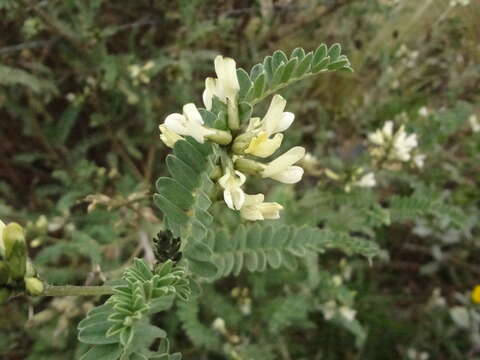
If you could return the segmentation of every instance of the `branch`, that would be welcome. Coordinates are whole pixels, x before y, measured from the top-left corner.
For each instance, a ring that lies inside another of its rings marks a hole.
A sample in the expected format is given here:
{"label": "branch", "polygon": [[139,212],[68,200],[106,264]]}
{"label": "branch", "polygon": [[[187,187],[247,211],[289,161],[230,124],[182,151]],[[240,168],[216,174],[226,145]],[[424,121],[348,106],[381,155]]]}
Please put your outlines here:
{"label": "branch", "polygon": [[113,286],[74,286],[70,285],[60,286],[47,285],[41,296],[92,296],[109,295],[113,294]]}

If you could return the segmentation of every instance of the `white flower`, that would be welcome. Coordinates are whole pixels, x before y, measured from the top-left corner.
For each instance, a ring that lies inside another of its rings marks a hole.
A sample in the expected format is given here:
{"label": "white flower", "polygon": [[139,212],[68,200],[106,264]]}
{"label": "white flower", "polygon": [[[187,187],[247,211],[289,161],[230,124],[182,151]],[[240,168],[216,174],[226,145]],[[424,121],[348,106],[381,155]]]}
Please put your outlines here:
{"label": "white flower", "polygon": [[158,126],[161,133],[160,138],[167,147],[173,148],[174,144],[179,140],[183,139],[183,137],[174,132],[164,125],[163,124]]}
{"label": "white flower", "polygon": [[370,173],[363,175],[362,178],[354,183],[355,186],[362,187],[373,187],[376,185],[376,181],[375,176],[373,172],[370,172]]}
{"label": "white flower", "polygon": [[326,320],[331,320],[335,315],[337,311],[337,305],[335,301],[333,300],[331,300],[326,303],[322,305],[321,304],[321,309]]}
{"label": "white flower", "polygon": [[205,137],[214,133],[214,131],[206,128],[203,125],[204,123],[201,115],[193,103],[190,103],[183,106],[183,114],[175,113],[168,115],[165,120],[164,125],[170,130],[179,135],[187,136],[191,136],[200,143],[204,143]]}
{"label": "white flower", "polygon": [[222,318],[216,318],[213,322],[212,324],[212,328],[222,334],[224,334],[227,332],[226,328],[226,324],[224,319]]}
{"label": "white flower", "polygon": [[423,117],[427,117],[428,116],[430,112],[428,108],[425,106],[423,106],[419,109],[418,114]]}
{"label": "white flower", "polygon": [[383,145],[391,139],[393,134],[393,122],[391,121],[386,121],[382,129],[378,129],[373,133],[369,134],[369,139],[373,144],[381,146]]}
{"label": "white flower", "polygon": [[411,157],[410,153],[418,144],[416,134],[410,134],[408,137],[404,129],[404,126],[402,125],[395,135],[393,142],[393,147],[392,151],[393,153],[393,157],[401,161],[409,161]]}
{"label": "white flower", "polygon": [[303,158],[305,154],[305,148],[298,146],[291,149],[274,160],[267,164],[262,172],[262,178],[267,178],[268,177],[287,184],[292,184],[300,181],[303,175],[304,169],[298,166],[291,166]]}
{"label": "white flower", "polygon": [[333,276],[332,280],[334,285],[337,286],[337,287],[342,285],[343,281],[342,277],[340,275],[337,275]]}
{"label": "white flower", "polygon": [[346,306],[341,306],[339,309],[339,311],[340,315],[349,321],[355,320],[354,319],[356,315],[356,311]]}
{"label": "white flower", "polygon": [[[278,132],[282,132],[289,128],[293,122],[295,117],[293,113],[284,111],[286,104],[286,100],[278,94],[273,97],[268,110],[261,122],[256,119],[250,122],[248,130],[257,132],[257,134],[250,142],[249,146],[245,149],[245,153],[260,157],[267,157],[271,155],[280,147],[283,137],[283,135]],[[274,138],[270,138],[273,134]]]}
{"label": "white flower", "polygon": [[459,306],[455,306],[451,308],[450,309],[450,316],[457,326],[467,329],[470,325],[470,316],[468,311],[465,307]]}
{"label": "white flower", "polygon": [[240,210],[245,202],[245,194],[241,188],[241,186],[245,183],[246,179],[244,174],[237,170],[233,171],[228,169],[227,171],[218,181],[224,190],[224,199],[228,207],[233,210]]}
{"label": "white flower", "polygon": [[217,78],[207,78],[205,82],[205,89],[203,93],[203,101],[207,110],[210,110],[212,106],[213,96],[218,97],[220,101],[227,103],[227,100],[231,101],[235,101],[238,92],[240,88],[237,76],[235,60],[220,55],[216,57],[214,62]]}
{"label": "white flower", "polygon": [[290,112],[284,112],[286,105],[286,100],[282,96],[277,94],[273,97],[268,110],[266,114],[262,120],[262,129],[270,135],[275,133],[282,132],[289,128],[294,120],[294,114]]}
{"label": "white flower", "polygon": [[275,202],[264,202],[264,195],[262,194],[251,195],[245,194],[245,200],[243,205],[240,211],[242,217],[248,220],[252,221],[268,219],[277,219],[281,216],[279,212],[284,208],[281,205]]}
{"label": "white flower", "polygon": [[413,161],[415,165],[416,166],[420,169],[423,168],[426,156],[425,154],[418,154],[413,157]]}
{"label": "white flower", "polygon": [[474,114],[473,114],[469,117],[469,121],[472,131],[475,133],[480,132],[480,123],[478,120],[476,115]]}

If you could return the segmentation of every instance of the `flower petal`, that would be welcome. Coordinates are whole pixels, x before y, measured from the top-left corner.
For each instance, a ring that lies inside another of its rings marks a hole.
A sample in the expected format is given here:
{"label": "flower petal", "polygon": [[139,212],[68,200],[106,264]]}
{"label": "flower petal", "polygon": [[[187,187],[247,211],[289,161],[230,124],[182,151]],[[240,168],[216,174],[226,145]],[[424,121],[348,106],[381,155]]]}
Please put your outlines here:
{"label": "flower petal", "polygon": [[263,119],[263,127],[266,133],[269,135],[273,134],[281,121],[282,117],[286,104],[286,100],[282,96],[277,94],[272,99],[270,105],[266,114]]}
{"label": "flower petal", "polygon": [[291,149],[274,160],[267,165],[262,173],[262,177],[272,177],[272,175],[279,173],[285,170],[292,165],[304,157],[305,153],[305,148],[298,146]]}
{"label": "flower petal", "polygon": [[227,205],[230,209],[235,210],[235,209],[232,196],[230,189],[225,189],[223,195],[224,193],[224,200]]}
{"label": "flower petal", "polygon": [[261,132],[255,137],[251,140],[249,146],[244,151],[245,153],[264,158],[272,155],[280,146],[283,138],[283,134],[277,134],[270,140],[265,132]]}
{"label": "flower petal", "polygon": [[218,79],[221,83],[224,89],[229,92],[234,91],[238,91],[240,88],[237,76],[236,69],[236,63],[234,59],[226,57],[220,55],[215,58],[214,65],[215,63],[215,69]]}
{"label": "flower petal", "polygon": [[194,103],[188,103],[183,106],[183,112],[190,122],[196,122],[202,125],[204,124],[202,117]]}
{"label": "flower petal", "polygon": [[233,205],[235,210],[240,210],[242,207],[244,203],[245,199],[245,194],[241,188],[240,187],[230,188],[230,193],[233,201]]}
{"label": "flower petal", "polygon": [[176,133],[180,135],[188,135],[188,129],[185,124],[187,120],[185,116],[181,114],[177,113],[172,113],[166,117],[164,123],[167,128]]}
{"label": "flower petal", "polygon": [[280,182],[288,184],[292,184],[296,183],[300,181],[302,177],[304,172],[303,168],[302,168],[298,166],[290,166],[285,170],[279,173],[277,173],[269,177]]}
{"label": "flower petal", "polygon": [[207,110],[211,110],[212,106],[213,98],[213,93],[207,88],[206,87],[202,95],[202,99],[205,107]]}
{"label": "flower petal", "polygon": [[173,148],[174,144],[179,140],[183,139],[182,137],[175,132],[171,130],[166,126],[163,124],[159,126],[159,129],[161,133],[160,135],[160,139],[164,142],[165,145],[171,148]]}
{"label": "flower petal", "polygon": [[286,130],[290,127],[293,122],[295,118],[294,114],[290,112],[283,112],[280,121],[277,125],[276,129],[272,132],[275,133],[282,132]]}

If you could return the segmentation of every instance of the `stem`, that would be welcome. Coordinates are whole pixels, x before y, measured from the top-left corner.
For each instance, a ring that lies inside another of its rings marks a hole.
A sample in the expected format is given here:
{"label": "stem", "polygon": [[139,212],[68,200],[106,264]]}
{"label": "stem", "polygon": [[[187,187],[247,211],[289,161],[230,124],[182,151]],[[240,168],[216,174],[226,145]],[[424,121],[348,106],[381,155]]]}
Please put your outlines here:
{"label": "stem", "polygon": [[109,295],[113,294],[113,286],[74,286],[70,285],[60,286],[47,285],[41,296],[92,296]]}
{"label": "stem", "polygon": [[310,72],[303,75],[299,77],[294,78],[284,83],[282,83],[268,90],[261,96],[249,102],[252,106],[254,106],[269,96],[274,94],[280,90],[294,83],[307,78],[318,75],[322,73],[327,72],[323,70],[315,73]]}

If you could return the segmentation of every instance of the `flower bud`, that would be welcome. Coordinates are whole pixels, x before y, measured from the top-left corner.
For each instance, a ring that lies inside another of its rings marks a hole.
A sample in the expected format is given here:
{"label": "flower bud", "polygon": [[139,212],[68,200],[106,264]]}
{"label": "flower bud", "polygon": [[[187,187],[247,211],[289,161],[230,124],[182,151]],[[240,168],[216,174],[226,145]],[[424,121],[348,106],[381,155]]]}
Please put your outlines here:
{"label": "flower bud", "polygon": [[240,158],[235,161],[234,165],[236,169],[244,173],[251,175],[260,175],[264,168],[264,165],[256,161],[243,158]]}
{"label": "flower bud", "polygon": [[23,228],[19,224],[15,223],[11,223],[4,227],[3,234],[3,238],[5,250],[5,255],[8,260],[11,257],[15,244],[19,243],[25,245],[25,240]]}
{"label": "flower bud", "polygon": [[212,128],[208,128],[214,133],[210,133],[212,134],[206,136],[206,138],[212,141],[221,145],[228,145],[232,140],[232,136],[230,132],[228,131],[221,130]]}
{"label": "flower bud", "polygon": [[233,143],[232,149],[234,153],[239,155],[243,155],[245,151],[249,146],[251,141],[255,136],[255,133],[251,132],[247,132],[240,135],[236,137]]}
{"label": "flower bud", "polygon": [[18,280],[24,277],[26,269],[26,263],[27,251],[23,228],[18,223],[11,223],[5,227],[3,234],[5,249],[5,253],[11,277],[15,280]]}
{"label": "flower bud", "polygon": [[29,278],[25,278],[25,287],[28,293],[33,296],[37,296],[42,294],[44,290],[44,286],[42,282],[42,281],[37,278],[31,277],[27,277]]}

